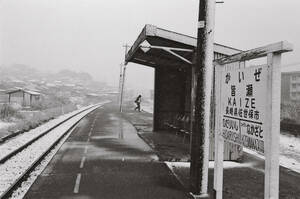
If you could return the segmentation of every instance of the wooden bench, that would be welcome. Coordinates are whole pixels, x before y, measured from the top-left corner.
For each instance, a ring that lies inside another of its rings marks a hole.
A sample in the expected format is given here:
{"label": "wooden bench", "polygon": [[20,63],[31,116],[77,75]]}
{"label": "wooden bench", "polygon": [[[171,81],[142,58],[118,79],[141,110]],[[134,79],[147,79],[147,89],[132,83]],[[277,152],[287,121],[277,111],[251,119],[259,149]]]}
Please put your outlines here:
{"label": "wooden bench", "polygon": [[183,128],[180,129],[180,133],[183,134],[183,143],[185,142],[185,138],[190,136],[190,117],[189,115],[185,115],[182,119],[182,123],[181,127]]}
{"label": "wooden bench", "polygon": [[190,116],[188,115],[180,114],[176,114],[171,120],[164,123],[170,130],[175,131],[175,135],[182,135],[183,137],[183,144],[185,141],[186,137],[190,136]]}

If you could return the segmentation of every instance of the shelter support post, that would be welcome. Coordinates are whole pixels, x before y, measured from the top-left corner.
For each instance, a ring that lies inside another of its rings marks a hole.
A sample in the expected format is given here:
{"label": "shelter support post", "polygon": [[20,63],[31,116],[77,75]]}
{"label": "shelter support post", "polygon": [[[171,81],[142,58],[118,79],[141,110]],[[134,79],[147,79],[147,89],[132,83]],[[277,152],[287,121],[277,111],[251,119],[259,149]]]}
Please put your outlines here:
{"label": "shelter support post", "polygon": [[208,182],[208,165],[209,147],[210,119],[211,94],[212,86],[213,62],[213,47],[214,25],[214,21],[215,1],[207,0],[200,0],[199,7],[198,32],[196,60],[196,64],[193,65],[195,73],[196,82],[193,86],[193,91],[195,100],[192,106],[193,118],[191,126],[192,128],[191,148],[190,185],[190,189],[193,195],[202,196],[207,194]]}
{"label": "shelter support post", "polygon": [[154,101],[153,114],[154,112],[153,117],[153,131],[157,131],[159,128],[159,118],[158,116],[159,112],[158,108],[159,108],[158,104],[159,102],[158,98],[160,90],[159,92],[159,83],[158,85],[159,79],[159,68],[155,68],[155,72],[154,77],[155,78],[154,85]]}

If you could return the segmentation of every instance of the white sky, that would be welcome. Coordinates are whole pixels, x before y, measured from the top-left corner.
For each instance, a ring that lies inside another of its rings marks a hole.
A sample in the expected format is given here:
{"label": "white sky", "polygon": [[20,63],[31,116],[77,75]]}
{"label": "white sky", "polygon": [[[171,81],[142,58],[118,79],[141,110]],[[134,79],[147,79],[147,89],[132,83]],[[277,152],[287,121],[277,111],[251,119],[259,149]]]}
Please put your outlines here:
{"label": "white sky", "polygon": [[[190,35],[195,37],[198,12],[198,0],[75,0],[2,0],[0,3],[1,29],[0,33],[1,39],[0,63],[6,65],[17,63],[27,65],[46,70],[57,70],[67,68],[89,72],[95,79],[105,81],[117,86],[119,75],[119,66],[124,58],[124,49],[122,45],[126,43],[132,44],[135,40],[145,24],[149,23],[163,28]],[[246,50],[282,40],[286,40],[294,44],[294,52],[284,55],[283,64],[300,62],[300,11],[300,0],[225,0],[225,4],[218,4],[216,10],[216,23],[215,42]],[[153,87],[153,70],[142,65],[128,64],[127,85],[148,88]]]}

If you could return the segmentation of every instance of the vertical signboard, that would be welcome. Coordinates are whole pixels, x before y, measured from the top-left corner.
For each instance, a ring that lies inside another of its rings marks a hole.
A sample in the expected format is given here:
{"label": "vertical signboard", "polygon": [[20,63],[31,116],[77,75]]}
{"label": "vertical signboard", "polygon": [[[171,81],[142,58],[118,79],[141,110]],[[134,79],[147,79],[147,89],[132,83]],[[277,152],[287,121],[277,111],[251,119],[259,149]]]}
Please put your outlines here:
{"label": "vertical signboard", "polygon": [[221,126],[221,134],[225,140],[238,144],[255,151],[264,154],[264,140],[267,129],[266,121],[268,116],[269,111],[267,111],[267,86],[268,68],[266,64],[262,66],[255,66],[246,68],[236,69],[228,66],[222,71],[221,84],[221,115],[222,119]]}

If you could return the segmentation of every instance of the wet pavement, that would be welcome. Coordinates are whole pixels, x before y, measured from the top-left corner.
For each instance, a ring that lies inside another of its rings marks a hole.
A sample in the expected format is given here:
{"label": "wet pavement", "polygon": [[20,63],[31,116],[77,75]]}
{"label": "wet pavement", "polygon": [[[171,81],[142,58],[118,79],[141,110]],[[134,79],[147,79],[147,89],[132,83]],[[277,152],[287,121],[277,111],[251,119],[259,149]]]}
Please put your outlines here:
{"label": "wet pavement", "polygon": [[122,119],[116,108],[111,105],[106,105],[104,108],[98,109],[86,117],[79,123],[70,136],[43,172],[38,178],[24,198],[36,199],[49,198],[83,198],[89,199],[96,198],[103,199],[126,198],[130,199],[139,198],[153,198],[158,199],[179,198],[181,199],[189,197],[182,186],[163,162],[159,162],[158,158],[150,147],[141,139],[137,135],[136,129],[127,121]]}
{"label": "wet pavement", "polygon": [[[168,161],[171,168],[187,191],[189,190],[190,182],[190,166],[188,162],[186,162],[189,157],[189,142],[183,142],[183,137],[175,134],[175,132],[152,132],[152,114],[132,111],[132,107],[129,106],[124,107],[124,111],[123,116],[134,125],[138,132],[139,136],[143,138],[156,152],[161,160]],[[230,166],[224,167],[223,198],[226,199],[260,199],[264,198],[264,160],[250,153],[244,152],[243,157],[237,162],[233,162],[227,161],[223,163]],[[284,167],[280,166],[279,198],[286,199],[300,199],[300,174]],[[209,198],[213,198],[213,167],[209,169],[208,176],[208,186]]]}

